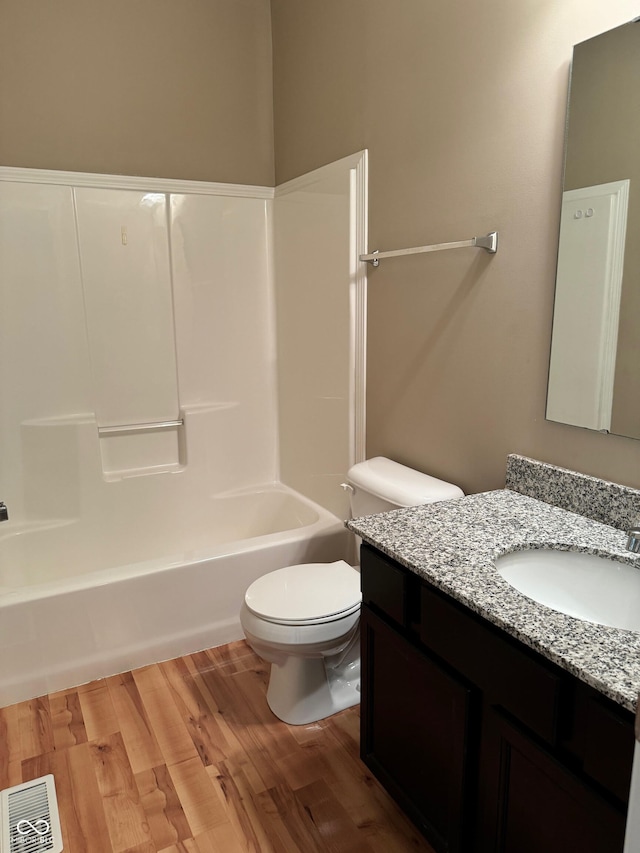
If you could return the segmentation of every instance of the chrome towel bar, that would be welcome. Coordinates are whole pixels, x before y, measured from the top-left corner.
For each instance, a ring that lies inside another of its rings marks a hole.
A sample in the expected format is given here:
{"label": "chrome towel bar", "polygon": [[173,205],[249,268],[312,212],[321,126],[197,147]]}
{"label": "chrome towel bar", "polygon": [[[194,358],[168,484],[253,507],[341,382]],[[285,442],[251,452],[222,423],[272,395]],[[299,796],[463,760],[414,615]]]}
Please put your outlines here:
{"label": "chrome towel bar", "polygon": [[376,250],[372,253],[368,254],[363,254],[359,256],[360,260],[370,263],[375,267],[379,266],[380,259],[385,258],[424,253],[459,248],[473,247],[482,248],[492,254],[497,252],[498,244],[498,232],[494,231],[484,236],[478,237],[473,237],[467,240],[429,245],[404,249],[380,252]]}
{"label": "chrome towel bar", "polygon": [[182,426],[184,425],[184,419],[179,419],[170,421],[147,423],[118,425],[106,427],[99,427],[98,430],[99,435],[108,435],[122,433],[150,431]]}

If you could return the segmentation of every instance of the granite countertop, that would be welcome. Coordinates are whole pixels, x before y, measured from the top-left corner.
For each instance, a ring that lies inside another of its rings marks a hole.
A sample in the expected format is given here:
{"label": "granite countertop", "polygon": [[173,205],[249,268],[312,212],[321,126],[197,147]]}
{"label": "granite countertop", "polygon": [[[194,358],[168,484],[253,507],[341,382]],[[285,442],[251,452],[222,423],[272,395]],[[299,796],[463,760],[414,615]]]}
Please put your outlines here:
{"label": "granite countertop", "polygon": [[640,567],[640,558],[625,550],[626,536],[623,531],[510,489],[506,489],[350,520],[346,525],[364,540],[474,611],[629,710],[635,711],[640,689],[640,632],[612,628],[576,619],[537,603],[520,593],[496,572],[494,562],[496,557],[510,551],[545,547],[607,555]]}

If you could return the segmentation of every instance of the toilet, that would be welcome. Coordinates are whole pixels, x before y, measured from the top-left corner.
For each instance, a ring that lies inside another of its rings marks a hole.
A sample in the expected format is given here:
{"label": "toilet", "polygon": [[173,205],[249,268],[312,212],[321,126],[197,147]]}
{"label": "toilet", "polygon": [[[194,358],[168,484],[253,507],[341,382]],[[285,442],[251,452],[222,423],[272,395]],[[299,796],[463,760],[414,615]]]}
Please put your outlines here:
{"label": "toilet", "polygon": [[[342,560],[330,563],[309,563],[285,567],[262,576],[248,587],[241,609],[240,619],[247,641],[257,655],[272,664],[266,701],[274,714],[286,723],[300,725],[317,721],[358,703],[360,698],[360,658],[359,625],[361,596],[359,571]],[[384,457],[376,457],[354,465],[349,469],[344,487],[350,494],[351,514],[355,517],[460,497],[464,494],[457,486],[416,471]]]}

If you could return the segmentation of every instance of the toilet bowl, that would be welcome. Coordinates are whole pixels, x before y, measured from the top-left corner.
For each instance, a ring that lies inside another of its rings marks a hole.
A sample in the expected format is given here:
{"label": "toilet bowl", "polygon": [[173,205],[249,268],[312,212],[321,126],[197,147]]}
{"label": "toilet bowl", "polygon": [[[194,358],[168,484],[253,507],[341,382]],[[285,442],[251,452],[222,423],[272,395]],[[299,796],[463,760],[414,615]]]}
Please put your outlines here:
{"label": "toilet bowl", "polygon": [[[241,609],[240,620],[248,643],[261,658],[272,665],[266,700],[274,714],[285,722],[298,725],[314,722],[358,703],[360,699],[360,666],[359,621],[361,596],[359,571],[343,561],[331,563],[317,563],[289,566],[267,574],[257,580],[247,589]],[[349,470],[344,488],[349,491],[352,515],[359,516],[460,497],[464,494],[457,486],[416,471],[384,457],[376,457],[355,465]]]}
{"label": "toilet bowl", "polygon": [[361,597],[359,572],[344,561],[325,564],[321,563],[294,565],[270,573],[258,579],[248,588],[241,608],[240,619],[248,643],[260,657],[272,665],[266,700],[274,714],[287,723],[301,725],[322,719],[359,702],[360,662],[359,635],[359,618]]}

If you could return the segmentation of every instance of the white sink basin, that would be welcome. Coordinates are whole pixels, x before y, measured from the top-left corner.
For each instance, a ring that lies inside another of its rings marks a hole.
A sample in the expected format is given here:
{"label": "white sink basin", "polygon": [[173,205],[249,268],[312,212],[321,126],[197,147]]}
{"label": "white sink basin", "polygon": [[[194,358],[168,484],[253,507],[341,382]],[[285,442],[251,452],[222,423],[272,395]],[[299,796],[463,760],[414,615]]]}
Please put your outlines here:
{"label": "white sink basin", "polygon": [[640,568],[606,558],[585,553],[547,549],[537,549],[508,553],[496,559],[496,570],[512,586],[530,598],[553,609],[583,620],[618,628],[640,631]]}

